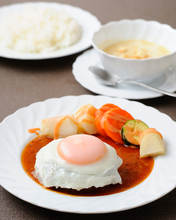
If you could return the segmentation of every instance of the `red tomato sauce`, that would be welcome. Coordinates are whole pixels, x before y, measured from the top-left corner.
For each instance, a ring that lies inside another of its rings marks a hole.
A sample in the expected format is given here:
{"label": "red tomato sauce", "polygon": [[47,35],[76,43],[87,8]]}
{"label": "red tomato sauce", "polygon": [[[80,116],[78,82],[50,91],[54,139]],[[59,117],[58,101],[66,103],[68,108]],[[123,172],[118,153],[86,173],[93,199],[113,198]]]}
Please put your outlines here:
{"label": "red tomato sauce", "polygon": [[[127,147],[123,145],[115,143],[115,142],[108,138],[100,136],[97,136],[103,141],[115,148],[118,155],[122,158],[123,162],[122,166],[118,170],[120,175],[122,179],[122,184],[114,184],[103,187],[98,188],[92,187],[88,189],[84,189],[79,191],[70,189],[65,189],[59,188],[57,189],[53,187],[51,188],[46,188],[46,189],[54,191],[58,193],[63,193],[68,195],[77,196],[97,196],[108,195],[122,192],[131,188],[139,184],[147,178],[151,172],[153,168],[154,164],[154,159],[150,157],[146,158],[139,158],[139,149],[136,147]],[[33,175],[34,168],[36,157],[37,152],[43,147],[54,139],[49,138],[45,136],[38,136],[35,138],[26,145],[22,152],[21,159],[22,165],[25,171],[32,179],[43,187],[39,182]]]}

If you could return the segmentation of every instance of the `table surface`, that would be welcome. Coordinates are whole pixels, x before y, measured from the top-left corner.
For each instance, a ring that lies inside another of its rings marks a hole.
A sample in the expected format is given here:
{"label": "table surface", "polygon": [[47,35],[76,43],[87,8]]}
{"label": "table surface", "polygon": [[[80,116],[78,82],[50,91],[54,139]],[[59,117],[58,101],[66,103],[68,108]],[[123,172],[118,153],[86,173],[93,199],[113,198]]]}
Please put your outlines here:
{"label": "table surface", "polygon": [[[19,108],[30,104],[39,101],[54,97],[60,97],[68,95],[72,95],[93,94],[76,82],[72,74],[72,65],[79,53],[75,55],[57,59],[41,61],[20,61],[0,58],[0,97],[1,101],[0,114],[0,120],[17,110]],[[176,28],[176,0],[161,0],[157,1],[147,0],[93,0],[61,0],[58,2],[71,4],[87,10],[96,15],[99,20],[103,23],[126,18],[131,19],[140,18],[159,21],[163,23],[167,23],[175,28]],[[23,201],[6,192],[1,186],[0,191],[0,220],[21,219],[29,220],[38,219],[56,219],[62,217],[82,217],[82,215],[57,212],[37,207]],[[154,219],[167,220],[176,219],[176,211],[175,207],[176,201],[176,189],[169,193],[169,194],[158,200],[142,207],[122,212],[104,214],[101,216],[110,217],[114,217],[118,219]],[[169,115],[172,119],[176,120],[176,102],[174,98],[164,96],[159,98],[140,101],[145,104],[154,107],[163,112]],[[8,0],[1,0],[0,5],[3,5],[16,2],[22,2],[24,1]]]}

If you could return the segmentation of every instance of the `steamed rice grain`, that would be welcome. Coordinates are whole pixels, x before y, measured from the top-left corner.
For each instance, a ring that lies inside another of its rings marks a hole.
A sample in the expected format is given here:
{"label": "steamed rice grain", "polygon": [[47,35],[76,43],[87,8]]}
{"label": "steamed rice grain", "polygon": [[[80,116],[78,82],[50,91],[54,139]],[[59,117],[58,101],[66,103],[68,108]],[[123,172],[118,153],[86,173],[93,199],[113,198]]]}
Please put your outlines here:
{"label": "steamed rice grain", "polygon": [[30,6],[25,7],[20,11],[13,11],[9,16],[5,15],[1,17],[0,26],[0,48],[6,48],[20,52],[27,53],[40,53],[54,51],[59,49],[66,48],[74,44],[80,40],[81,36],[81,28],[77,21],[73,17],[69,16],[67,12],[53,8],[41,8],[37,6]]}

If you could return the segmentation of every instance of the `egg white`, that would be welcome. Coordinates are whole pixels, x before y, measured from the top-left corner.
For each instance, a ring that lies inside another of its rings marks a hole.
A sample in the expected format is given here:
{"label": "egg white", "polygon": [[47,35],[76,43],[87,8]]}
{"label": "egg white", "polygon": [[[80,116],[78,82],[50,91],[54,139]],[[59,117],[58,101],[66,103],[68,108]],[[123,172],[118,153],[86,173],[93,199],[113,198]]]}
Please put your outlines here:
{"label": "egg white", "polygon": [[107,150],[104,157],[97,161],[93,163],[84,165],[79,165],[68,163],[65,159],[61,158],[57,151],[57,146],[61,139],[57,139],[59,140],[54,140],[48,144],[44,147],[40,149],[36,156],[35,169],[34,174],[42,184],[46,187],[56,187],[69,188],[79,190],[87,188],[94,186],[95,187],[102,187],[111,184],[122,183],[121,177],[118,172],[118,168],[122,165],[122,159],[117,155],[115,149],[109,145],[105,143]]}

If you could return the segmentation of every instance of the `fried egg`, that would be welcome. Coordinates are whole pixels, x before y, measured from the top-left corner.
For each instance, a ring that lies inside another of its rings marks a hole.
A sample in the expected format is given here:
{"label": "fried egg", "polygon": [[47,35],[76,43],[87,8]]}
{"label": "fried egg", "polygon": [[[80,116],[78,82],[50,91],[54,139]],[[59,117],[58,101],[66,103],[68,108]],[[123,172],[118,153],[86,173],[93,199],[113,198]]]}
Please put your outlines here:
{"label": "fried egg", "polygon": [[122,160],[117,154],[114,148],[109,145],[105,143],[95,136],[83,134],[77,134],[61,139],[54,140],[48,144],[44,147],[40,149],[36,156],[35,169],[34,174],[42,184],[46,187],[57,187],[66,188],[78,190],[84,189],[92,187],[102,187],[111,184],[122,183],[122,181],[118,169],[122,164]]}

